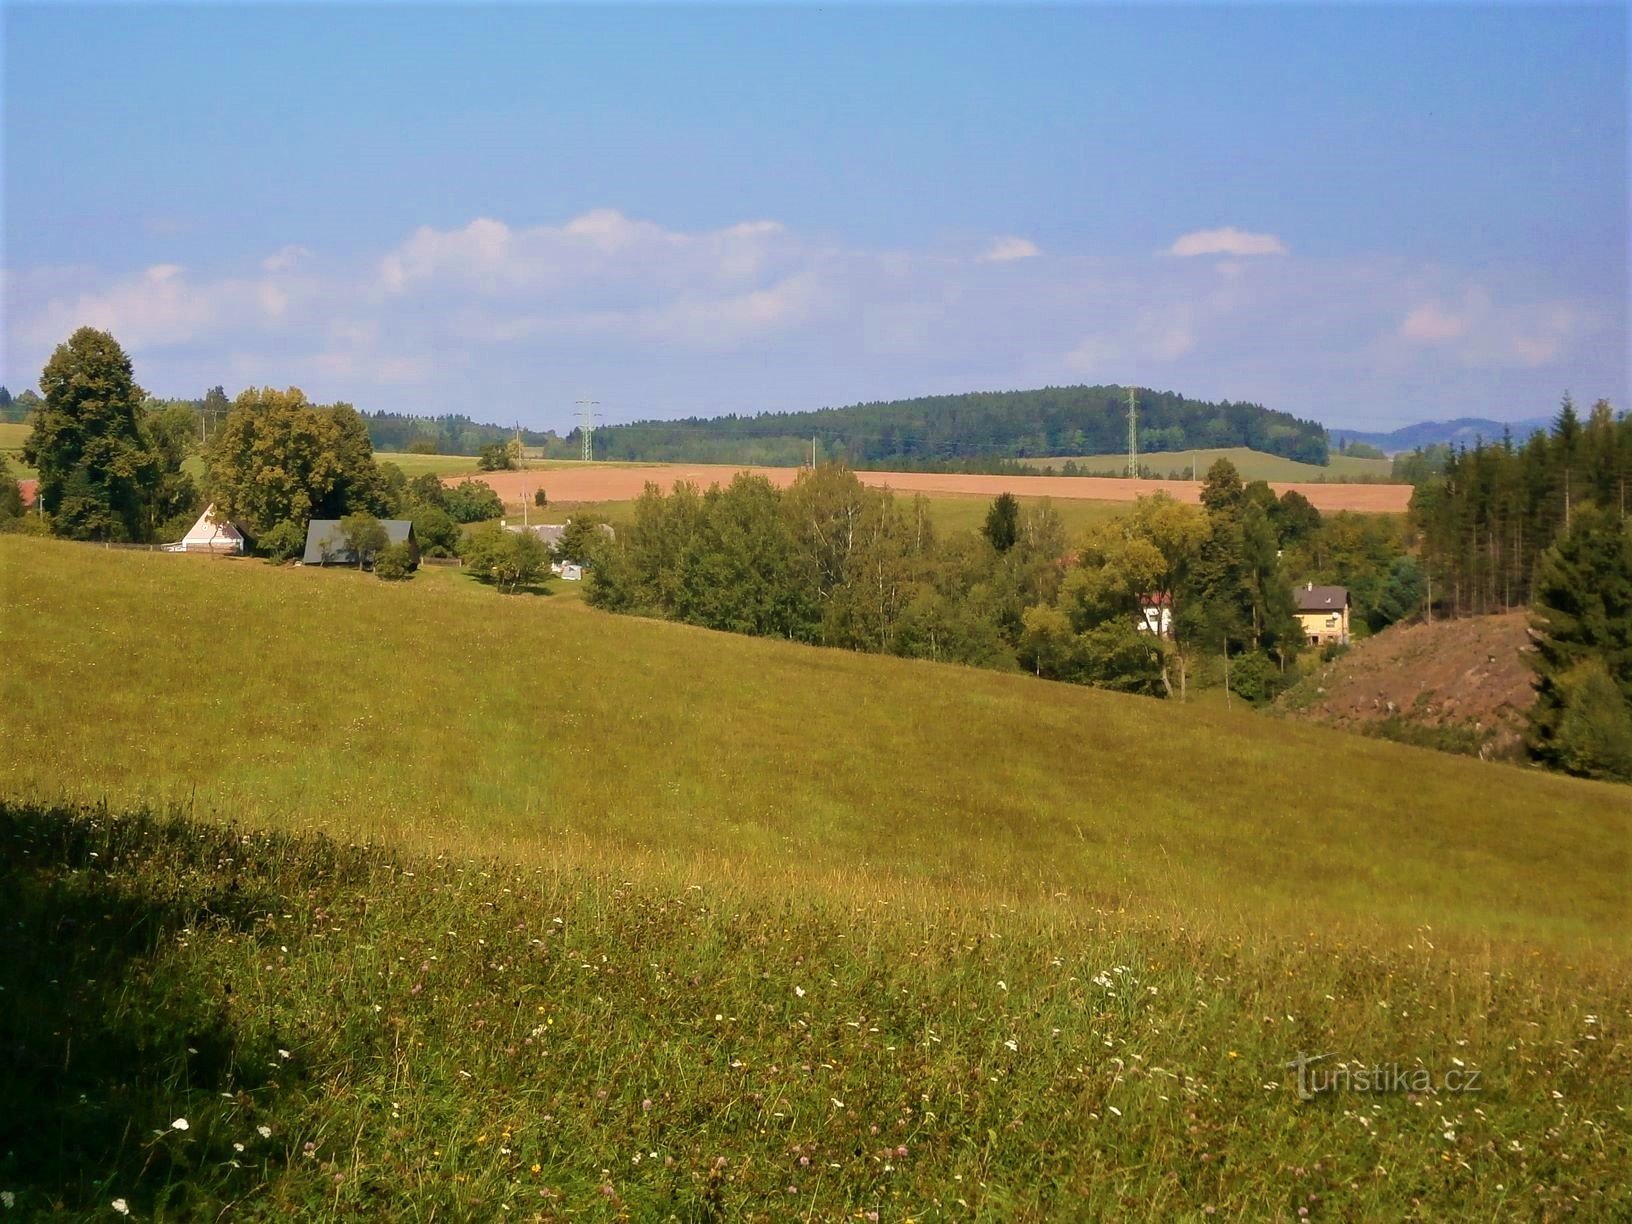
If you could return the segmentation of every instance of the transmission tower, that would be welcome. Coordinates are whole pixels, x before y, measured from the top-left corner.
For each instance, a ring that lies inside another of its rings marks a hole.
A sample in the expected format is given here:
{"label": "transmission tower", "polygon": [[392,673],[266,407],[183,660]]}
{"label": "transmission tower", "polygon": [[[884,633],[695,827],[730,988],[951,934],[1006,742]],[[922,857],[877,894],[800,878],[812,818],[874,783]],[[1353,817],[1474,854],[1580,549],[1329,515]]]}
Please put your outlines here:
{"label": "transmission tower", "polygon": [[593,460],[593,444],[592,439],[595,417],[599,415],[592,410],[600,403],[592,399],[581,399],[576,402],[580,412],[580,424],[582,443],[582,459],[587,462]]}
{"label": "transmission tower", "polygon": [[1139,477],[1137,438],[1137,410],[1135,389],[1130,387],[1128,391],[1128,457],[1127,476],[1131,479]]}

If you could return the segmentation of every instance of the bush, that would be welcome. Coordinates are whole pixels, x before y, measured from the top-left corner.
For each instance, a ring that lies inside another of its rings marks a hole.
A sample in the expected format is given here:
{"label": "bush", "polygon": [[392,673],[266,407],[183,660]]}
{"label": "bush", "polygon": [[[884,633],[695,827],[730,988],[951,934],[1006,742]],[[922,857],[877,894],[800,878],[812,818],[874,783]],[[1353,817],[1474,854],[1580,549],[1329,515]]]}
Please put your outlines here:
{"label": "bush", "polygon": [[410,441],[406,448],[406,453],[428,455],[438,453],[437,443],[435,439],[424,436],[417,436]]}
{"label": "bush", "polygon": [[1579,776],[1632,782],[1632,712],[1601,657],[1593,657],[1569,670],[1561,678],[1563,709],[1553,746],[1560,768]]}
{"label": "bush", "polygon": [[390,544],[379,551],[374,560],[374,571],[379,578],[388,581],[401,581],[411,578],[417,564],[410,548],[406,543]]}
{"label": "bush", "polygon": [[1288,683],[1288,679],[1269,655],[1261,650],[1240,655],[1231,660],[1229,672],[1230,689],[1235,694],[1254,704],[1264,704],[1272,700]]}
{"label": "bush", "polygon": [[262,534],[257,542],[257,550],[272,563],[282,563],[300,557],[304,550],[306,531],[302,526],[291,520],[285,520],[276,524]]}

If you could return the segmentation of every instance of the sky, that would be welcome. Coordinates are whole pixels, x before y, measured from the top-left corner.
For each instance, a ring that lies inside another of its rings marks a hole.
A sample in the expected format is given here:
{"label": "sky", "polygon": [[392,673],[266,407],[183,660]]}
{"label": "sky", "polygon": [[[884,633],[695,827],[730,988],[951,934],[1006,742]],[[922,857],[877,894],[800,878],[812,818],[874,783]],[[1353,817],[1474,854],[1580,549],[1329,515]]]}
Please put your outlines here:
{"label": "sky", "polygon": [[196,398],[209,386],[299,385],[314,401],[568,429],[577,399],[595,398],[606,421],[799,409],[925,394],[1108,382],[1260,403],[1334,426],[1380,430],[1423,419],[1549,416],[1563,393],[1629,406],[1628,6],[1032,6],[6,5],[0,12],[4,72],[3,381],[15,394],[78,325],[110,329],[152,394]]}

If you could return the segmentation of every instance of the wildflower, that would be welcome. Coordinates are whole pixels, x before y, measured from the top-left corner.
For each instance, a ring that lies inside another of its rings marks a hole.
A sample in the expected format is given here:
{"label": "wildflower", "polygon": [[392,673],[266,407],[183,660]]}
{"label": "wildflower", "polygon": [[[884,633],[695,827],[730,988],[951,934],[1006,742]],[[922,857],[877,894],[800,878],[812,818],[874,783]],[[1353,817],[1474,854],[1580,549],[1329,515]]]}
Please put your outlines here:
{"label": "wildflower", "polygon": [[120,1215],[128,1215],[130,1210],[128,1204],[124,1198],[117,1198],[111,1202],[112,1209]]}
{"label": "wildflower", "polygon": [[170,1125],[172,1130],[181,1131],[185,1131],[189,1129],[189,1121],[184,1117],[177,1117]]}
{"label": "wildflower", "polygon": [[1118,1117],[1122,1117],[1122,1112],[1118,1107],[1112,1106],[1108,1106],[1108,1111]]}
{"label": "wildflower", "polygon": [[649,1098],[644,1098],[641,1104],[642,1111],[649,1111],[653,1106],[653,1101]]}
{"label": "wildflower", "polygon": [[1017,1051],[1018,1048],[1017,1041],[1011,1038],[1004,1042],[1005,1047],[1012,1051]]}
{"label": "wildflower", "polygon": [[270,1126],[261,1125],[256,1128],[258,1134],[264,1139],[270,1139],[272,1132]]}
{"label": "wildflower", "polygon": [[240,1153],[245,1152],[245,1145],[240,1142],[234,1142],[232,1145],[234,1151]]}
{"label": "wildflower", "polygon": [[277,1050],[278,1057],[283,1060],[289,1060],[292,1056],[290,1051],[281,1048]]}
{"label": "wildflower", "polygon": [[15,1206],[15,1196],[13,1192],[9,1191],[0,1191],[0,1205],[9,1210]]}
{"label": "wildflower", "polygon": [[805,997],[806,993],[805,989],[800,986],[795,986],[795,993],[797,997],[801,998]]}

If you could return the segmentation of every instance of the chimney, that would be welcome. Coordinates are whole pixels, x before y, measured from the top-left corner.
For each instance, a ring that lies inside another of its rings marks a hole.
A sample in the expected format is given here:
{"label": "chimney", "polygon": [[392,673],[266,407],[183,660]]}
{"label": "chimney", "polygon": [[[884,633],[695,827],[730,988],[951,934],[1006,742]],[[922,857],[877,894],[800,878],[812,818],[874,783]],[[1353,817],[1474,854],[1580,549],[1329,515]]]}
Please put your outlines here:
{"label": "chimney", "polygon": [[1312,593],[1313,584],[1311,579],[1306,585],[1306,590],[1311,591]]}

